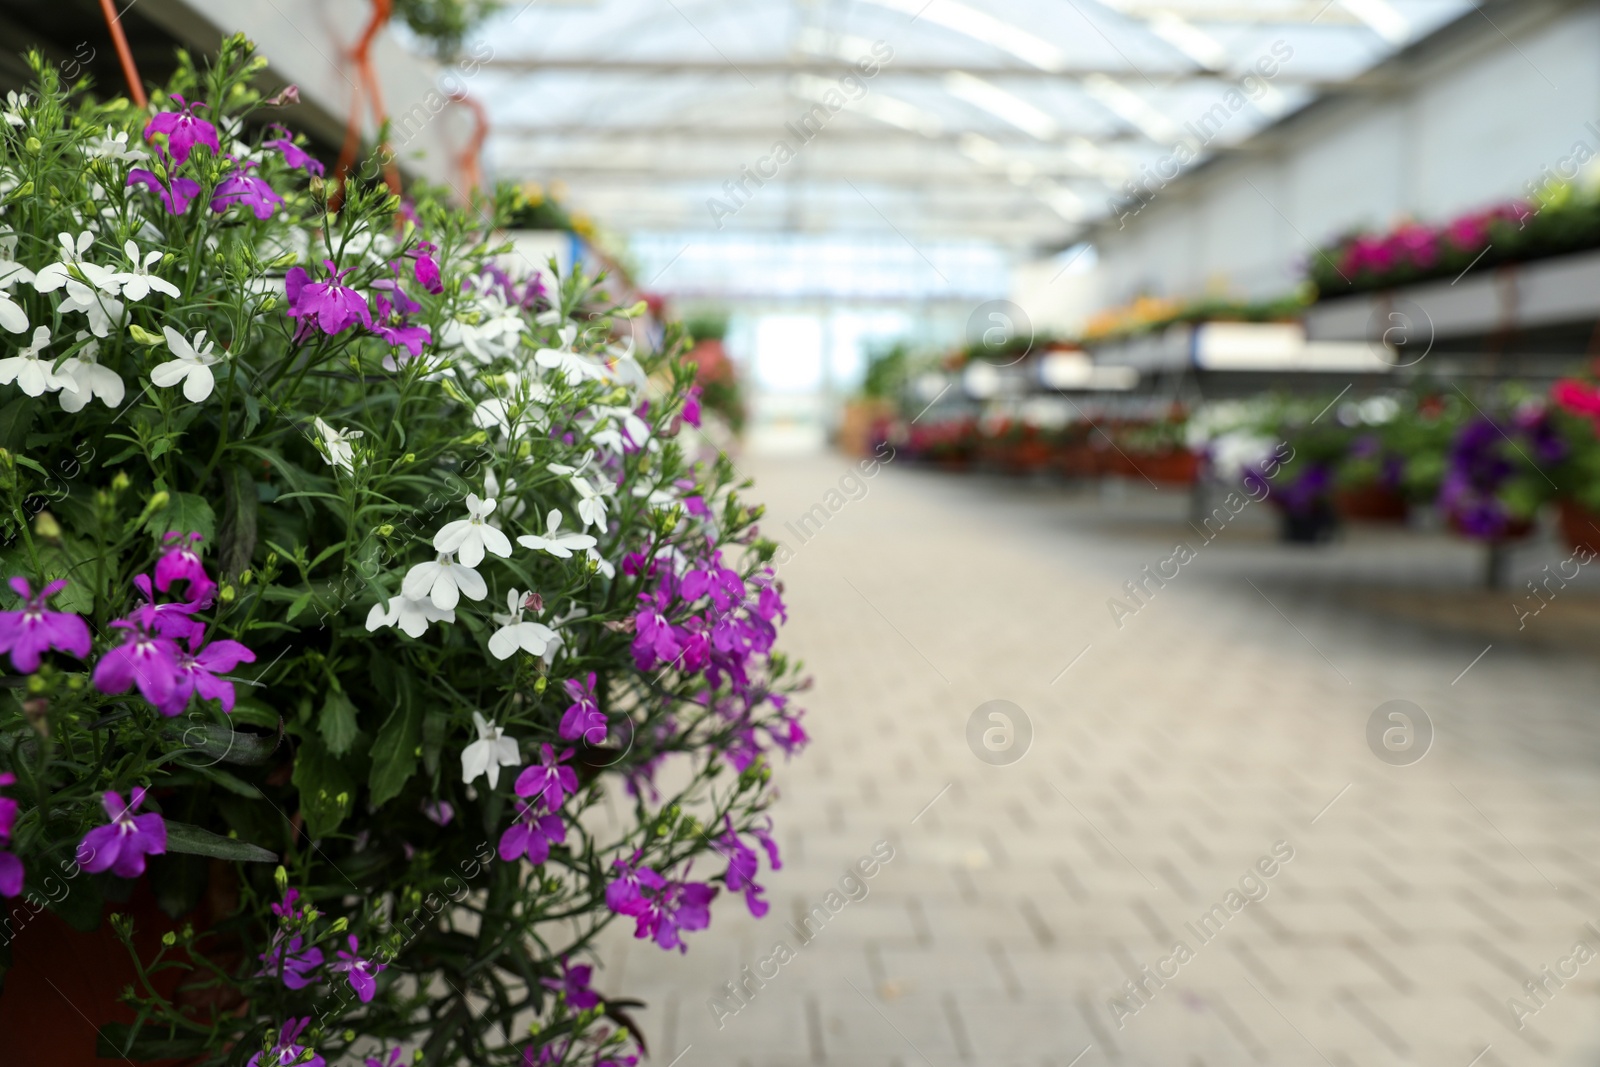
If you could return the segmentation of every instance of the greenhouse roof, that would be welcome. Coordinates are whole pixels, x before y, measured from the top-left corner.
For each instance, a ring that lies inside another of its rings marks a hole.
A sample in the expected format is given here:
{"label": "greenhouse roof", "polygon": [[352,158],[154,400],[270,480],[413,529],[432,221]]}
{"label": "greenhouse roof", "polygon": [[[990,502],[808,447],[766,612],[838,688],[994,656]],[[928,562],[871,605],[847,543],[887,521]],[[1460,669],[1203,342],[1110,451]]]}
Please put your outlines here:
{"label": "greenhouse roof", "polygon": [[468,89],[490,107],[490,170],[502,179],[550,184],[575,208],[623,234],[715,232],[849,235],[900,233],[908,239],[978,240],[1016,247],[1060,247],[1109,210],[1131,180],[1175,156],[1192,167],[1333,90],[1348,87],[1399,50],[1474,9],[1471,0],[655,0],[514,0],[467,43],[470,54],[487,57]]}

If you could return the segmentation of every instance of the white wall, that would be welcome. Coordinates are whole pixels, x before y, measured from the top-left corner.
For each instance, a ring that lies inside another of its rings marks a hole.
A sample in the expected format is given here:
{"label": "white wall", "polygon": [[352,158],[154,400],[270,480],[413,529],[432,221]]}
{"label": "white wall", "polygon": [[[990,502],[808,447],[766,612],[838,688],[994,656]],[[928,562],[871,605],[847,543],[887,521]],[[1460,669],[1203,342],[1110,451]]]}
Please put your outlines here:
{"label": "white wall", "polygon": [[1344,98],[1266,131],[1243,146],[1241,152],[1173,182],[1121,229],[1112,221],[1094,235],[1099,247],[1104,304],[1121,304],[1141,292],[1184,298],[1217,289],[1256,298],[1280,295],[1298,283],[1312,246],[1355,226],[1385,227],[1405,216],[1440,222],[1463,212],[1525,194],[1525,184],[1569,154],[1579,140],[1600,153],[1600,136],[1585,125],[1600,122],[1600,1],[1576,6],[1529,0],[1512,15],[1486,21],[1449,51],[1394,65],[1399,88]]}

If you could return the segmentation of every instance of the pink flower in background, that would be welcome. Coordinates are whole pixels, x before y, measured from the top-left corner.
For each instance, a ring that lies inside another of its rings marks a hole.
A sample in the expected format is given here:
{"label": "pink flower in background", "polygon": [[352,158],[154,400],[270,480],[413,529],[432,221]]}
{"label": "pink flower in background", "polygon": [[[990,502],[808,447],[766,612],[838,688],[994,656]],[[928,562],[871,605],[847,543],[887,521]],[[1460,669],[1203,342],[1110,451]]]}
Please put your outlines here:
{"label": "pink flower in background", "polygon": [[324,1058],[312,1052],[309,1059],[305,1058],[310,1049],[299,1043],[301,1036],[310,1024],[310,1016],[296,1020],[292,1019],[285,1022],[277,1042],[268,1052],[255,1054],[247,1063],[247,1067],[327,1067]]}
{"label": "pink flower in background", "polygon": [[1425,269],[1434,265],[1439,259],[1439,237],[1431,228],[1417,224],[1407,224],[1398,228],[1390,238],[1390,245],[1414,266]]}
{"label": "pink flower in background", "polygon": [[268,952],[258,956],[264,966],[257,972],[256,977],[281,977],[284,986],[292,990],[304,988],[318,980],[309,973],[321,966],[325,960],[321,950],[315,947],[303,948],[303,936],[296,935],[283,943],[281,930],[274,938],[273,943]]}
{"label": "pink flower in background", "polygon": [[199,555],[192,546],[204,539],[199,533],[189,533],[186,538],[177,532],[170,532],[163,539],[169,546],[157,564],[155,570],[155,588],[164,593],[168,592],[173,583],[179,581],[188,582],[186,600],[193,602],[206,602],[217,586],[205,571]]}
{"label": "pink flower in background", "polygon": [[443,293],[443,287],[440,270],[434,255],[437,251],[437,247],[428,242],[420,242],[408,255],[414,259],[414,275],[418,284],[430,293],[437,295]]}
{"label": "pink flower in background", "polygon": [[167,831],[162,817],[155,812],[136,816],[132,812],[142,805],[147,791],[142,787],[136,787],[131,794],[131,802],[125,804],[121,795],[114,791],[106,791],[102,798],[103,807],[111,821],[108,825],[89,830],[78,847],[78,861],[85,871],[96,873],[108,870],[121,878],[133,878],[145,873],[146,856],[166,853]]}
{"label": "pink flower in background", "polygon": [[[19,804],[14,798],[0,797],[0,847],[0,870],[0,897],[13,897],[21,895],[25,873],[24,866],[19,858],[9,851],[10,843]],[[15,775],[9,772],[0,773],[0,787],[10,786],[15,783]]]}
{"label": "pink flower in background", "polygon": [[180,105],[181,111],[157,113],[145,127],[144,138],[148,143],[157,135],[166,135],[166,152],[179,165],[185,162],[197,144],[207,145],[214,156],[221,154],[216,128],[208,121],[198,117],[192,112],[195,107],[204,108],[206,104],[198,102],[191,104],[180,95],[174,94],[170,97]]}
{"label": "pink flower in background", "polygon": [[558,734],[562,739],[573,740],[582,737],[587,744],[598,745],[605,743],[608,731],[606,715],[599,709],[595,688],[596,674],[589,671],[586,683],[581,684],[575,679],[565,680],[564,687],[568,696],[574,701],[565,711],[559,725]]}
{"label": "pink flower in background", "polygon": [[217,186],[210,203],[211,209],[215,212],[221,214],[234,204],[241,203],[250,208],[258,220],[269,219],[278,205],[283,204],[283,198],[273,190],[266,180],[247,171],[257,164],[247,161],[240,164],[240,169],[222,180]]}
{"label": "pink flower in background", "polygon": [[339,283],[350,270],[338,271],[332,261],[324,260],[323,264],[328,273],[327,281],[314,281],[304,268],[294,267],[286,275],[286,292],[289,303],[288,314],[299,321],[295,339],[303,339],[314,327],[329,335],[335,335],[358,323],[371,331],[373,323],[366,300],[353,288]]}
{"label": "pink flower in background", "polygon": [[1574,379],[1564,379],[1555,383],[1551,389],[1551,399],[1557,405],[1570,413],[1600,420],[1600,386]]}
{"label": "pink flower in background", "polygon": [[159,196],[167,212],[172,215],[182,215],[187,211],[192,200],[199,195],[201,188],[198,182],[191,179],[173,176],[166,184],[152,172],[141,168],[130,170],[126,182],[127,186],[142,185]]}
{"label": "pink flower in background", "polygon": [[1444,232],[1446,239],[1460,251],[1477,251],[1489,243],[1489,226],[1496,216],[1492,211],[1480,214],[1463,216],[1452,221],[1446,228]]}
{"label": "pink flower in background", "polygon": [[574,749],[565,749],[558,758],[550,745],[544,743],[541,747],[542,762],[528,766],[518,776],[514,789],[517,795],[526,798],[544,797],[550,811],[558,812],[564,804],[566,797],[576,792],[578,785],[577,776],[573,768],[559,765],[572,757]]}
{"label": "pink flower in background", "polygon": [[562,958],[561,963],[562,972],[560,978],[542,978],[539,983],[546,987],[563,993],[569,1006],[580,1011],[587,1010],[598,1006],[600,998],[590,987],[593,968],[588,965],[570,966],[567,958]]}
{"label": "pink flower in background", "polygon": [[13,669],[29,675],[39,668],[42,653],[48,650],[66,652],[83,660],[89,655],[91,647],[89,630],[84,620],[77,614],[49,611],[45,602],[68,585],[64,579],[50,582],[35,596],[28,579],[13,576],[9,581],[10,588],[25,601],[19,611],[0,612],[0,653],[9,652]]}
{"label": "pink flower in background", "polygon": [[279,151],[287,165],[292,168],[304,170],[308,173],[317,176],[323,176],[325,168],[323,164],[293,142],[288,129],[276,124],[269,128],[282,134],[279,138],[262,142],[262,147]]}
{"label": "pink flower in background", "polygon": [[339,950],[336,954],[340,961],[329,966],[331,971],[346,973],[349,983],[363,1003],[371,1002],[375,995],[375,976],[388,966],[359,956],[359,943],[356,935],[348,935],[349,951]]}

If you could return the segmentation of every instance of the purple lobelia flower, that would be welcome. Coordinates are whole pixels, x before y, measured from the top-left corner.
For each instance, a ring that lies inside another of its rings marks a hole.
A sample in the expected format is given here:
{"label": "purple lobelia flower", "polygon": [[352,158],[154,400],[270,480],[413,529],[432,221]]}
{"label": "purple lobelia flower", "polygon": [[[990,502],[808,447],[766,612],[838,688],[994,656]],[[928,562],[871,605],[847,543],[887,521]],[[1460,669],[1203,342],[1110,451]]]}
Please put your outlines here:
{"label": "purple lobelia flower", "polygon": [[246,161],[238,165],[239,169],[225,178],[217,185],[210,202],[211,209],[218,214],[224,213],[234,204],[241,203],[249,207],[258,220],[265,220],[271,217],[276,207],[283,203],[283,198],[275,192],[264,178],[250,173],[248,169],[257,165],[253,162]]}
{"label": "purple lobelia flower", "polygon": [[574,1009],[581,1011],[596,1007],[600,1002],[600,998],[590,987],[593,968],[588,965],[570,966],[567,958],[562,958],[561,963],[562,972],[560,978],[541,978],[540,983],[546,987],[563,993],[568,1005]]}
{"label": "purple lobelia flower", "polygon": [[525,856],[529,863],[536,866],[547,861],[552,843],[565,843],[566,827],[559,815],[541,812],[538,805],[519,801],[517,818],[502,834],[498,846],[501,859],[509,862]]}
{"label": "purple lobelia flower", "polygon": [[[0,797],[0,847],[0,870],[0,897],[13,897],[21,895],[25,873],[24,866],[19,858],[9,850],[19,802],[10,797]],[[9,772],[0,773],[0,788],[16,783],[15,775]]]}
{"label": "purple lobelia flower", "polygon": [[[266,1052],[258,1053],[247,1062],[248,1067],[326,1067],[325,1059],[300,1043],[301,1036],[310,1024],[310,1016],[286,1021],[274,1046]],[[310,1052],[310,1059],[304,1058]]]}
{"label": "purple lobelia flower", "polygon": [[291,168],[304,170],[308,173],[320,177],[326,172],[323,164],[293,142],[288,129],[280,125],[275,124],[268,129],[281,133],[278,138],[262,142],[262,147],[276,150],[281,153],[285,163]]}
{"label": "purple lobelia flower", "polygon": [[127,186],[142,185],[159,196],[166,211],[175,216],[185,214],[192,200],[199,195],[201,188],[197,181],[183,177],[173,176],[165,183],[154,173],[145,169],[137,168],[130,171],[126,181]]}
{"label": "purple lobelia flower", "polygon": [[574,702],[566,709],[558,729],[558,734],[562,739],[573,740],[582,737],[587,744],[598,745],[605,743],[608,731],[606,715],[599,709],[596,688],[596,672],[589,672],[585,683],[580,684],[576,679],[567,679],[563,684],[568,695]]}
{"label": "purple lobelia flower", "polygon": [[177,682],[179,647],[172,639],[150,630],[135,611],[135,621],[115,620],[110,626],[128,631],[125,641],[104,654],[96,665],[92,677],[94,685],[103,693],[112,695],[123,693],[135,684],[150,704],[160,709],[171,700]]}
{"label": "purple lobelia flower", "polygon": [[143,804],[147,791],[142,787],[135,787],[127,804],[116,791],[105,791],[101,803],[111,821],[108,825],[89,830],[78,846],[77,859],[84,870],[95,873],[107,870],[122,878],[136,878],[145,871],[146,856],[166,853],[167,831],[163,818],[155,812],[136,816],[132,813]]}
{"label": "purple lobelia flower", "polygon": [[399,1067],[402,1062],[403,1054],[402,1048],[397,1046],[389,1051],[386,1056],[370,1056],[365,1058],[363,1067]]}
{"label": "purple lobelia flower", "polygon": [[172,696],[157,708],[168,717],[179,715],[188,705],[192,696],[198,694],[202,700],[219,700],[224,712],[231,713],[237,697],[233,683],[217,676],[232,670],[241,662],[254,662],[256,658],[253,652],[241,643],[233,640],[214,641],[203,645],[203,632],[188,639],[189,649],[177,648]]}
{"label": "purple lobelia flower", "polygon": [[24,602],[20,610],[0,613],[0,653],[9,652],[13,668],[21,673],[32,673],[39,668],[42,653],[49,649],[64,652],[85,660],[92,646],[89,631],[84,620],[77,614],[47,610],[46,601],[68,585],[64,579],[50,582],[35,596],[28,580],[20,576],[9,579],[9,586]]}
{"label": "purple lobelia flower", "polygon": [[217,585],[206,572],[198,553],[194,547],[204,538],[198,533],[189,533],[186,538],[177,532],[169,532],[164,539],[168,547],[157,564],[154,572],[155,588],[164,593],[168,592],[175,581],[187,581],[185,599],[192,603],[207,602]]}
{"label": "purple lobelia flower", "polygon": [[416,281],[427,291],[435,295],[442,294],[443,288],[439,266],[433,255],[438,251],[435,245],[425,241],[420,243],[408,255],[414,260],[413,270]]}
{"label": "purple lobelia flower", "polygon": [[180,105],[180,111],[157,113],[145,127],[144,138],[148,143],[157,135],[166,135],[166,153],[178,164],[184,164],[197,143],[206,145],[214,156],[220,154],[217,132],[212,123],[195,115],[194,108],[205,108],[206,104],[199,102],[191,104],[180,95],[174,94],[170,97]]}
{"label": "purple lobelia flower", "polygon": [[650,938],[663,949],[676,948],[685,953],[687,949],[680,936],[680,931],[694,931],[708,928],[710,920],[709,906],[718,891],[707,883],[672,881],[658,893],[646,896],[646,907],[636,915],[635,938]]}
{"label": "purple lobelia flower", "polygon": [[341,280],[350,270],[339,271],[331,260],[324,260],[323,264],[328,273],[328,279],[315,282],[304,268],[294,267],[286,275],[286,293],[289,303],[288,314],[299,321],[295,339],[303,339],[315,328],[328,335],[335,335],[356,324],[372,329],[372,320],[366,300],[353,288],[340,284]]}
{"label": "purple lobelia flower", "polygon": [[359,943],[356,935],[348,935],[349,951],[337,950],[338,962],[330,965],[330,970],[345,973],[350,984],[363,1004],[369,1002],[375,997],[375,976],[386,968],[386,964],[359,956]]}
{"label": "purple lobelia flower", "polygon": [[639,865],[640,854],[636,852],[630,861],[616,859],[612,865],[618,874],[606,885],[605,898],[608,907],[617,914],[636,916],[642,913],[648,906],[647,893],[655,893],[665,888],[666,881],[654,870]]}
{"label": "purple lobelia flower", "polygon": [[572,757],[574,749],[565,749],[558,758],[549,744],[541,744],[542,762],[525,767],[516,780],[514,791],[519,796],[531,799],[543,797],[550,811],[558,812],[564,804],[566,797],[576,792],[579,783],[574,769],[560,764]]}
{"label": "purple lobelia flower", "polygon": [[692,426],[700,427],[702,423],[701,396],[702,389],[697,385],[690,388],[685,398],[683,409],[683,419]]}
{"label": "purple lobelia flower", "polygon": [[129,618],[140,626],[161,636],[176,640],[188,640],[198,637],[203,629],[203,624],[193,619],[193,615],[209,603],[209,590],[204,599],[179,602],[157,603],[150,576],[141,574],[134,577],[134,585],[146,600],[131,612]]}
{"label": "purple lobelia flower", "polygon": [[637,665],[641,670],[648,670],[658,661],[674,662],[682,649],[676,632],[664,613],[672,600],[664,582],[653,594],[639,594],[641,606],[634,618],[636,636],[631,648]]}
{"label": "purple lobelia flower", "polygon": [[[397,348],[404,348],[408,354],[402,362],[421,357],[422,347],[433,340],[429,327],[408,324],[408,316],[423,309],[402,290],[397,277],[373,282],[372,309],[375,314],[372,331]],[[384,359],[385,369],[395,370],[398,366],[392,354]]]}
{"label": "purple lobelia flower", "polygon": [[296,935],[284,942],[281,930],[274,938],[267,952],[258,956],[262,963],[262,969],[256,973],[256,977],[280,977],[285,987],[292,990],[302,989],[318,980],[310,973],[323,964],[324,958],[321,950],[315,947],[304,947],[302,936]]}
{"label": "purple lobelia flower", "polygon": [[754,880],[759,868],[759,859],[754,849],[744,844],[734,830],[730,815],[726,823],[726,832],[715,841],[716,850],[728,861],[728,867],[724,875],[724,881],[730,892],[742,892],[752,916],[760,918],[768,912],[770,905],[762,897],[765,888]]}

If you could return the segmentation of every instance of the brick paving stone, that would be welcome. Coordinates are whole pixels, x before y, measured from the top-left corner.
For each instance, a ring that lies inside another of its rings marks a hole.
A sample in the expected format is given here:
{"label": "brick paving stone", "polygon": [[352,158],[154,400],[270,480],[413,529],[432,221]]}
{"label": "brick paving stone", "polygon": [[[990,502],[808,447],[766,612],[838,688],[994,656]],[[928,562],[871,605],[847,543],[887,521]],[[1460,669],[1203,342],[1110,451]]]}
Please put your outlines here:
{"label": "brick paving stone", "polygon": [[[1228,1065],[1574,1067],[1600,1060],[1600,958],[1587,964],[1520,1027],[1506,1003],[1536,971],[1563,958],[1600,913],[1600,742],[1592,696],[1600,680],[1600,572],[1583,574],[1519,630],[1521,584],[1566,553],[1538,539],[1517,553],[1511,591],[1480,590],[1481,550],[1434,532],[1357,527],[1335,545],[1308,550],[1274,543],[1272,514],[1253,505],[1209,544],[1185,524],[1186,495],[1125,486],[1104,493],[889,467],[804,543],[785,527],[835,486],[848,461],[817,457],[747,461],[768,508],[765,532],[796,552],[784,573],[792,614],[782,642],[817,678],[806,702],[812,750],[778,771],[783,797],[775,811],[786,869],[766,877],[774,912],[759,923],[725,900],[683,957],[634,940],[620,923],[601,940],[607,987],[648,1000],[640,1013],[660,1064],[772,1067],[806,1064],[1224,1067]],[[891,841],[896,857],[721,1028],[707,1001],[759,960],[876,840]],[[1413,766],[1386,765],[1368,748],[1367,719],[1389,699],[1414,701],[1433,723],[1433,747]],[[1021,706],[1034,733],[1025,757],[1005,767],[980,763],[965,740],[969,715],[995,698]],[[1198,557],[1131,603],[1125,586],[1186,538]],[[1247,877],[1280,840],[1295,850],[1269,877]],[[1193,956],[1155,985],[1177,939]],[[1143,982],[1143,1002],[1110,1008],[1131,981]],[[1227,907],[1243,878],[1258,902]],[[1107,600],[1138,607],[1116,624]]]}

